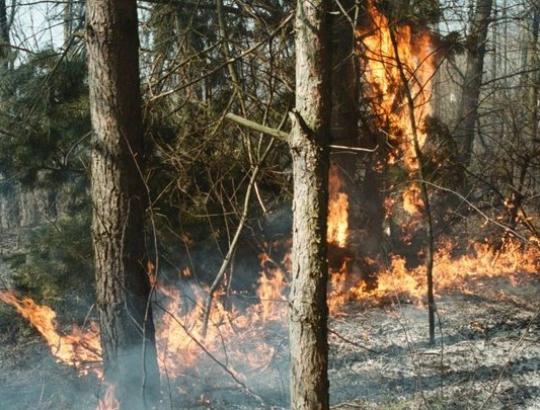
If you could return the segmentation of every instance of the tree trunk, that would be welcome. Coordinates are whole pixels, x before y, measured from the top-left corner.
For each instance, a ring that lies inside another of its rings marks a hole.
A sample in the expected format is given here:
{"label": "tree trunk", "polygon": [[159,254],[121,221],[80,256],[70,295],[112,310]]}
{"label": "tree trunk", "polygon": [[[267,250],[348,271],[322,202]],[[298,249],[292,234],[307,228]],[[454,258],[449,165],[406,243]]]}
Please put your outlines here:
{"label": "tree trunk", "polygon": [[[358,146],[358,129],[359,113],[358,108],[359,96],[358,83],[359,79],[358,64],[354,47],[354,28],[351,24],[353,17],[352,13],[355,0],[342,0],[340,3],[341,7],[337,9],[332,17],[332,89],[332,122],[331,127],[333,143],[348,146]],[[355,155],[345,154],[339,156],[338,161],[346,170],[349,175],[353,176],[355,168]],[[347,15],[342,14],[344,9]]]}
{"label": "tree trunk", "polygon": [[470,34],[467,40],[467,63],[457,119],[458,123],[455,133],[460,148],[459,157],[460,167],[462,167],[461,176],[463,182],[465,175],[465,170],[470,164],[474,144],[475,130],[475,126],[477,119],[479,99],[483,73],[487,37],[492,6],[492,0],[477,0],[476,9],[471,23]]}
{"label": "tree trunk", "polygon": [[71,40],[71,37],[73,33],[74,21],[75,16],[73,0],[68,0],[64,6],[64,17],[63,15],[64,23],[64,48],[67,48]]}
{"label": "tree trunk", "polygon": [[10,44],[10,30],[7,11],[6,0],[0,0],[0,40],[2,44],[0,47],[0,58],[2,65],[7,69],[9,64]]}
{"label": "tree trunk", "polygon": [[93,220],[92,229],[95,257],[97,304],[100,320],[105,382],[114,386],[121,410],[149,408],[159,395],[159,375],[156,356],[154,328],[149,301],[150,288],[145,266],[144,213],[147,205],[145,188],[141,172],[143,167],[143,132],[139,83],[137,8],[135,0],[89,0],[87,4],[87,40],[91,112],[94,135],[92,151],[92,182]]}
{"label": "tree trunk", "polygon": [[326,297],[328,276],[326,235],[328,195],[329,139],[331,107],[331,68],[329,18],[329,0],[298,0],[296,15],[296,106],[290,143],[293,162],[294,183],[292,277],[289,313],[289,328],[291,363],[291,410],[308,410],[329,409],[327,368],[328,364],[327,323],[328,310]]}
{"label": "tree trunk", "polygon": [[538,42],[540,23],[540,2],[536,0],[532,3],[531,8],[532,22],[529,37],[529,61],[527,69],[531,71],[529,78],[529,84],[527,85],[528,93],[528,109],[530,110],[529,117],[529,130],[530,134],[528,140],[533,141],[537,140],[538,126],[538,90],[540,75],[538,71],[537,71],[540,66],[540,57],[538,51]]}

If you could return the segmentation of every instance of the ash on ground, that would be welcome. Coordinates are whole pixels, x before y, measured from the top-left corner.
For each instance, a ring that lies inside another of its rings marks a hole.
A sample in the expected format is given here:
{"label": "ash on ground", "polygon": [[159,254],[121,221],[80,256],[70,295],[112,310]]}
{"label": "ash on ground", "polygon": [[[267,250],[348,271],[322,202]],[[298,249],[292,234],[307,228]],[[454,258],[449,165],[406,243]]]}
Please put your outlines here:
{"label": "ash on ground", "polygon": [[[340,314],[330,320],[330,390],[332,409],[540,409],[540,281],[538,276],[525,275],[517,282],[499,278],[484,278],[468,285],[468,292],[441,295],[437,300],[438,315],[436,346],[427,344],[427,309],[395,298],[379,302],[379,306],[351,304]],[[240,363],[224,363],[236,372],[249,391],[242,387],[214,361],[203,354],[196,368],[174,381],[163,381],[163,408],[188,409],[284,409],[288,407],[288,358],[286,324],[273,322],[259,335],[273,348],[260,368],[249,369]],[[54,362],[41,338],[22,321],[12,318],[1,323],[0,371],[0,398],[4,409],[95,409],[99,392],[98,381],[78,377],[73,370]],[[250,342],[257,345],[256,337]]]}

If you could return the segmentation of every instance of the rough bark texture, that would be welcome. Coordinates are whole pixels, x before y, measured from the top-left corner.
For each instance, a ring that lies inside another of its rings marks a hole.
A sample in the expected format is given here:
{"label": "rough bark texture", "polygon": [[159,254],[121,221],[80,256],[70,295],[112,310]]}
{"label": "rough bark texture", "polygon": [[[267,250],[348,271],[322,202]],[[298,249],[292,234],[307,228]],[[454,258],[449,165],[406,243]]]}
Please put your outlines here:
{"label": "rough bark texture", "polygon": [[116,393],[121,409],[136,409],[148,407],[158,397],[159,377],[156,357],[154,327],[148,301],[150,287],[145,269],[146,263],[144,236],[145,188],[140,174],[143,160],[143,135],[139,81],[137,12],[135,0],[89,0],[87,4],[87,44],[89,63],[89,81],[92,123],[95,135],[92,152],[92,197],[94,213],[92,230],[94,244],[97,290],[97,307],[99,312],[104,360],[105,381],[116,386]]}
{"label": "rough bark texture", "polygon": [[329,409],[327,368],[328,364],[327,324],[328,309],[326,300],[328,273],[326,254],[326,225],[328,196],[329,134],[331,107],[331,74],[328,18],[329,0],[298,0],[297,4],[296,21],[296,109],[290,143],[293,161],[294,181],[292,279],[290,296],[289,325],[291,363],[291,409],[302,410]]}
{"label": "rough bark texture", "polygon": [[475,130],[484,64],[484,58],[486,51],[486,44],[492,6],[492,0],[478,0],[476,6],[475,12],[467,41],[467,63],[458,114],[458,122],[455,134],[460,147],[459,158],[460,164],[463,168],[467,168],[470,163],[474,144]]}

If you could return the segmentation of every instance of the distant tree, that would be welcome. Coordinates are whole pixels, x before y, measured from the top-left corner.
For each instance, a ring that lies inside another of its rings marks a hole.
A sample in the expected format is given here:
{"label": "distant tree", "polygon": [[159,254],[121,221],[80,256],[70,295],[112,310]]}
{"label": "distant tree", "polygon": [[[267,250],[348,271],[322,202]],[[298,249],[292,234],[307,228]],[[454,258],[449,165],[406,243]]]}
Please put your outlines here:
{"label": "distant tree", "polygon": [[461,174],[461,181],[465,184],[465,174],[464,170],[469,166],[473,152],[475,136],[475,127],[478,116],[478,109],[480,93],[482,83],[487,37],[493,1],[491,0],[478,0],[472,20],[470,24],[469,34],[466,40],[466,68],[463,81],[456,127],[455,134],[459,148],[459,165],[462,169]]}
{"label": "distant tree", "polygon": [[159,375],[156,355],[154,327],[149,299],[150,289],[147,275],[144,232],[144,216],[147,200],[142,172],[144,168],[143,147],[143,130],[139,78],[137,5],[135,0],[89,0],[87,4],[87,40],[91,115],[94,132],[92,151],[92,184],[93,220],[92,227],[97,288],[97,307],[99,312],[105,381],[116,387],[116,397],[122,410],[151,408],[159,394]]}

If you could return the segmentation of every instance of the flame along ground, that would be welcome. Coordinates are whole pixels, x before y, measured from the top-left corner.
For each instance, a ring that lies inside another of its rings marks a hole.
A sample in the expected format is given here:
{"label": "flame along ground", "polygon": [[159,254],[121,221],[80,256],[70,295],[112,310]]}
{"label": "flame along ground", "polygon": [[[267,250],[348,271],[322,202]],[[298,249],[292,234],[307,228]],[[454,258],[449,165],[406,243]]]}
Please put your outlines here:
{"label": "flame along ground", "polygon": [[[203,335],[203,309],[207,290],[192,286],[190,293],[175,287],[157,284],[162,308],[156,324],[159,362],[162,373],[172,380],[197,369],[196,362],[209,353],[222,362],[240,379],[246,372],[259,370],[270,365],[275,348],[261,336],[271,323],[285,324],[287,312],[286,298],[288,275],[281,267],[289,265],[287,260],[273,263],[269,254],[260,256],[262,269],[257,288],[258,303],[242,308],[235,306],[226,309],[222,297],[217,296],[211,314],[207,334]],[[389,22],[370,1],[368,8],[375,28],[357,33],[364,45],[367,62],[366,76],[370,84],[375,113],[391,125],[388,133],[397,150],[391,154],[390,161],[402,159],[406,169],[413,175],[418,166],[413,148],[411,123],[405,102],[400,91],[400,76],[395,61],[395,51],[390,37]],[[439,245],[434,258],[435,293],[456,290],[468,293],[470,279],[502,277],[518,281],[521,274],[537,274],[540,251],[536,245],[525,248],[518,242],[507,242],[500,252],[495,252],[487,245],[475,243],[467,254],[454,257],[450,241]],[[27,298],[20,298],[10,291],[0,292],[0,300],[12,306],[37,329],[49,345],[52,355],[59,361],[74,367],[83,375],[92,372],[101,378],[99,331],[97,324],[92,323],[85,329],[75,328],[65,333],[59,330],[54,311]],[[348,261],[344,260],[340,270],[331,274],[328,304],[332,313],[339,312],[347,302],[355,300],[367,303],[376,303],[400,295],[421,304],[426,293],[425,267],[407,269],[405,259],[394,255],[389,267],[379,272],[377,287],[368,290],[362,282],[351,284]],[[415,120],[420,125],[430,113],[431,79],[434,67],[428,33],[414,34],[409,26],[394,27],[400,57],[411,80],[409,84],[415,98]],[[348,221],[349,199],[342,187],[338,169],[332,166],[330,174],[328,241],[341,248],[346,248],[349,232]],[[421,207],[417,192],[419,188],[413,185],[404,195],[404,207],[411,214],[418,214]],[[115,409],[114,387],[109,387],[99,409]],[[422,147],[427,137],[419,127],[419,142]]]}
{"label": "flame along ground", "polygon": [[[160,368],[170,378],[177,378],[194,369],[198,360],[209,352],[218,359],[228,363],[229,369],[240,379],[244,372],[260,370],[270,365],[275,348],[263,340],[264,328],[271,323],[285,324],[287,311],[286,295],[288,275],[272,262],[268,255],[261,255],[262,270],[257,289],[258,302],[244,309],[235,306],[227,310],[219,296],[212,310],[208,332],[204,338],[202,319],[205,291],[195,286],[193,298],[186,298],[178,288],[157,286],[165,301],[163,308],[166,312],[157,321],[157,339]],[[472,292],[471,281],[497,277],[509,279],[516,284],[523,275],[537,274],[539,268],[540,248],[535,244],[523,249],[523,243],[508,241],[501,251],[496,252],[487,244],[474,244],[466,255],[452,257],[453,249],[449,242],[441,244],[435,256],[434,275],[437,295],[449,291]],[[56,313],[47,306],[41,306],[27,298],[19,298],[12,292],[0,292],[0,300],[12,306],[37,329],[47,342],[53,356],[66,365],[74,366],[82,376],[92,372],[100,376],[102,372],[97,364],[100,360],[99,329],[93,322],[86,330],[76,327],[67,333],[60,332],[55,321]],[[356,285],[348,286],[346,263],[341,271],[332,273],[329,300],[330,310],[337,314],[348,300],[376,304],[396,297],[402,297],[422,305],[426,291],[425,270],[423,266],[407,270],[405,258],[394,256],[388,268],[379,272],[377,286],[369,291],[360,280]],[[339,218],[347,217],[346,213],[340,214]]]}

